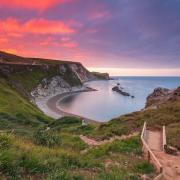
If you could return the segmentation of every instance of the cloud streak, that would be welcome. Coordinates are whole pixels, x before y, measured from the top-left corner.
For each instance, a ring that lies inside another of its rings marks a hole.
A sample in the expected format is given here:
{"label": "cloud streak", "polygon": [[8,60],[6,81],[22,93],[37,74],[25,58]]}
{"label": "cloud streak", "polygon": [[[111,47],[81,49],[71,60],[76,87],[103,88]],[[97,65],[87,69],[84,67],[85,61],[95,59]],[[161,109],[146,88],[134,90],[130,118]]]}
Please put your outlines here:
{"label": "cloud streak", "polygon": [[73,28],[69,27],[69,25],[62,21],[58,21],[43,19],[44,18],[36,19],[32,19],[23,23],[18,20],[14,18],[8,18],[4,20],[0,20],[0,25],[1,29],[0,31],[5,33],[9,33],[11,35],[15,34],[19,35],[23,33],[42,34],[71,34],[75,33],[75,30]]}
{"label": "cloud streak", "polygon": [[0,0],[0,6],[3,7],[17,8],[22,9],[22,8],[29,9],[41,10],[45,10],[58,4],[60,4],[65,3],[70,1],[68,0]]}

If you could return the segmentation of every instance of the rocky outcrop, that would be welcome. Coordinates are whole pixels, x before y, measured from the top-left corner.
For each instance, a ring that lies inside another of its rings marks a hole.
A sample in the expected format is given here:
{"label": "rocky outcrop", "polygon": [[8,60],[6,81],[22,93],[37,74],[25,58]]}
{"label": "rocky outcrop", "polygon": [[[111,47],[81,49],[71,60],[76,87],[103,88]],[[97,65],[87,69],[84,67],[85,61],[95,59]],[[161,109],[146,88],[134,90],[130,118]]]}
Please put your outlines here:
{"label": "rocky outcrop", "polygon": [[164,88],[159,87],[155,89],[154,89],[153,93],[148,96],[147,99],[146,104],[146,108],[155,108],[162,104],[168,102],[166,101],[180,100],[180,87],[179,87],[175,89],[171,90]]}
{"label": "rocky outcrop", "polygon": [[[121,90],[118,86],[114,86],[112,89],[112,91],[118,92],[120,94],[124,96],[129,96],[131,95],[130,94]],[[130,97],[134,98],[134,96],[132,96]]]}
{"label": "rocky outcrop", "polygon": [[54,77],[47,79],[49,78],[44,78],[38,85],[31,93],[32,96],[35,97],[39,97],[39,96],[43,97],[50,96],[57,93],[58,92],[62,93],[65,92],[69,92],[73,89],[72,88],[61,76],[54,76]]}

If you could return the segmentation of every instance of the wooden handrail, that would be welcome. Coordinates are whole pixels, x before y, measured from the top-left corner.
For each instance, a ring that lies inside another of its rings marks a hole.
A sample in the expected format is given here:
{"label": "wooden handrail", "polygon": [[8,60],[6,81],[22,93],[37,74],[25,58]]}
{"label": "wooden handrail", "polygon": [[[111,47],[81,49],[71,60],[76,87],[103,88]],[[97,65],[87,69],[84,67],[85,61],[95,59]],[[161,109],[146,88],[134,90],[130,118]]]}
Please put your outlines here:
{"label": "wooden handrail", "polygon": [[146,137],[146,123],[145,121],[141,135],[141,140],[144,146],[149,154],[150,157],[148,158],[152,158],[156,163],[154,163],[154,164],[160,173],[162,173],[163,168],[162,167],[162,166],[159,161],[154,154],[148,145],[145,139],[144,138],[144,134]]}

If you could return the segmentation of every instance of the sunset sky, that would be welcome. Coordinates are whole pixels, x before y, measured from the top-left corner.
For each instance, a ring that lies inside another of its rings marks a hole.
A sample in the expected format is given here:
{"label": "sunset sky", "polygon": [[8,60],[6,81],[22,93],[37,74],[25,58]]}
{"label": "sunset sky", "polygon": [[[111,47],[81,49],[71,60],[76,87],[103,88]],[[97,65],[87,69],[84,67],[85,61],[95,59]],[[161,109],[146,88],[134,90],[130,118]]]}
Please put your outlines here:
{"label": "sunset sky", "polygon": [[20,55],[26,56],[59,59],[75,61],[80,61],[91,70],[98,70],[102,72],[108,71],[112,75],[180,75],[180,0],[0,0],[0,49],[6,51]]}

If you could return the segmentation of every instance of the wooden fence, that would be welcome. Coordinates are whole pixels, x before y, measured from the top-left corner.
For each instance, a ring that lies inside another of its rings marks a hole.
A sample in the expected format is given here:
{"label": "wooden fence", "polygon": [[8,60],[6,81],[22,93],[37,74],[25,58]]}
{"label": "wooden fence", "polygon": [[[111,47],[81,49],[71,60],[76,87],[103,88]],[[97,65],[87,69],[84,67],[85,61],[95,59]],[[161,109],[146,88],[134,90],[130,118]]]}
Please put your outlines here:
{"label": "wooden fence", "polygon": [[158,159],[157,159],[155,155],[150,148],[147,143],[147,126],[145,121],[141,135],[141,139],[143,146],[143,151],[145,155],[149,162],[151,162],[154,166],[156,168],[157,172],[162,173],[163,169],[161,164]]}

